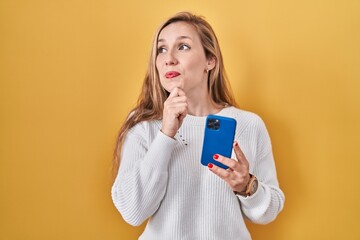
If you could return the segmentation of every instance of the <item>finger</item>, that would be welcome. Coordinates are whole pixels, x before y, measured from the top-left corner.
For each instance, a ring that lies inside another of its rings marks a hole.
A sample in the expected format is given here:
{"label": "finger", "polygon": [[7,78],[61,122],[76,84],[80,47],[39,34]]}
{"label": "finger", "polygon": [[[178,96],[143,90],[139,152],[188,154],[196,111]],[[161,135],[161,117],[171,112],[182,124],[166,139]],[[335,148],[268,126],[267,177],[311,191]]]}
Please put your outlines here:
{"label": "finger", "polygon": [[178,97],[169,98],[167,102],[169,103],[167,104],[176,103],[187,102],[187,97],[185,96],[176,96]]}
{"label": "finger", "polygon": [[171,109],[182,108],[184,107],[187,108],[187,101],[186,96],[180,96],[182,97],[178,97],[168,98],[164,103],[164,110],[166,110],[166,111]]}
{"label": "finger", "polygon": [[208,166],[209,170],[224,180],[225,180],[225,181],[230,179],[231,177],[231,173],[233,172],[229,171],[228,171],[215,165],[211,163],[209,163]]}
{"label": "finger", "polygon": [[184,91],[180,88],[177,88],[177,92],[178,96],[185,96],[186,95]]}
{"label": "finger", "polygon": [[[246,175],[240,175],[236,172],[228,169],[226,170],[210,163],[208,165],[209,170],[222,179],[235,191],[241,192],[245,190],[246,188],[247,182],[250,180],[246,179]],[[249,176],[247,173],[247,177],[249,178]]]}
{"label": "finger", "polygon": [[177,87],[175,87],[170,93],[168,98],[171,98],[179,96],[185,96],[185,92],[181,89]]}
{"label": "finger", "polygon": [[184,119],[187,115],[187,103],[183,103],[181,108],[178,108],[178,117],[177,117],[179,121],[179,129],[180,127],[181,126]]}
{"label": "finger", "polygon": [[237,159],[240,164],[248,165],[248,162],[237,141],[234,141],[233,148]]}
{"label": "finger", "polygon": [[185,109],[181,114],[178,119],[179,119],[179,125],[181,126],[184,119],[187,115],[187,110]]}
{"label": "finger", "polygon": [[178,115],[186,113],[187,109],[187,104],[186,102],[182,102],[180,103],[174,103],[170,105],[167,106],[167,111],[168,113]]}
{"label": "finger", "polygon": [[168,99],[170,99],[174,97],[177,97],[178,95],[178,88],[174,88],[170,93],[168,97]]}
{"label": "finger", "polygon": [[238,162],[234,160],[223,156],[219,154],[214,154],[213,158],[214,160],[223,164],[227,166],[233,170],[238,171],[240,170],[240,166]]}

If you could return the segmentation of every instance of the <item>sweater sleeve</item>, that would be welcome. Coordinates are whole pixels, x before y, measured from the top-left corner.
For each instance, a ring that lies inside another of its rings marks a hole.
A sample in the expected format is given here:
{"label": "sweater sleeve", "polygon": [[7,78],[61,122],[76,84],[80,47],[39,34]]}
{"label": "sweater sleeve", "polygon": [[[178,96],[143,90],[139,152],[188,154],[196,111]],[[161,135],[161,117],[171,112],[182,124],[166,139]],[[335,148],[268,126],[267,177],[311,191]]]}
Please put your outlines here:
{"label": "sweater sleeve", "polygon": [[137,226],[141,224],[148,218],[153,215],[158,208],[165,194],[168,177],[168,166],[172,151],[176,144],[176,140],[164,135],[160,130],[150,144],[147,143],[147,139],[144,138],[144,131],[141,127],[135,126],[126,136],[122,149],[121,162],[118,174],[112,187],[112,198],[115,206],[121,214],[125,221],[132,225]]}
{"label": "sweater sleeve", "polygon": [[265,125],[261,118],[257,117],[254,131],[256,142],[255,144],[256,148],[255,160],[252,169],[249,171],[258,178],[259,183],[257,191],[251,197],[245,197],[239,196],[243,213],[251,221],[260,224],[265,224],[274,220],[282,209],[283,209],[285,198],[283,193],[279,187],[273,155],[271,143],[269,135]]}

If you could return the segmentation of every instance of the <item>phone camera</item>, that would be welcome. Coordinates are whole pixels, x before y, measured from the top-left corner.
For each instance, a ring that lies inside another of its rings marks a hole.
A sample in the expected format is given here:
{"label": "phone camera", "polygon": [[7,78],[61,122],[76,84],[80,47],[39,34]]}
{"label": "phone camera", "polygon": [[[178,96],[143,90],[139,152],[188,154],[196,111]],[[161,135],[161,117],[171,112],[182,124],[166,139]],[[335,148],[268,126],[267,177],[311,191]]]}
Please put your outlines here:
{"label": "phone camera", "polygon": [[220,127],[220,121],[217,119],[211,118],[209,119],[208,120],[207,127],[210,129],[214,130],[218,130]]}

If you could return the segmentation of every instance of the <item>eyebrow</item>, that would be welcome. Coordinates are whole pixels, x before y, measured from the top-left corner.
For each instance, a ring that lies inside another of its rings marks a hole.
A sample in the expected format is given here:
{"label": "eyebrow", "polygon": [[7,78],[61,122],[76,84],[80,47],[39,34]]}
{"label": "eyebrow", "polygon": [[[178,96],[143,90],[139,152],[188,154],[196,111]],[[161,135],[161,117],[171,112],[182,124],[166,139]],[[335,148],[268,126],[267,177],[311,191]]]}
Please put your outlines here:
{"label": "eyebrow", "polygon": [[[188,39],[192,40],[192,38],[188,36],[181,36],[177,37],[177,40],[184,39]],[[165,42],[165,39],[158,39],[158,42]]]}

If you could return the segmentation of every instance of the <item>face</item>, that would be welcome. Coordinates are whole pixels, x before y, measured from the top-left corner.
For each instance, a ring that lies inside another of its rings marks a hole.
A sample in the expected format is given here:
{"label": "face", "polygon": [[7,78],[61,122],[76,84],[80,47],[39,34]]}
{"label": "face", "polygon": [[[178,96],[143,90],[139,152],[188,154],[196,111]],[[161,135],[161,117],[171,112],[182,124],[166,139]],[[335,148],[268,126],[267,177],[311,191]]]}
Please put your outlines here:
{"label": "face", "polygon": [[215,65],[215,61],[211,59],[207,59],[198,34],[193,26],[184,22],[176,22],[168,25],[160,32],[157,45],[158,53],[156,60],[156,67],[159,74],[161,84],[169,93],[176,87],[180,88],[185,91],[186,94],[195,93],[193,94],[201,93],[198,91],[207,91],[207,70],[211,70]]}

